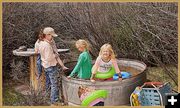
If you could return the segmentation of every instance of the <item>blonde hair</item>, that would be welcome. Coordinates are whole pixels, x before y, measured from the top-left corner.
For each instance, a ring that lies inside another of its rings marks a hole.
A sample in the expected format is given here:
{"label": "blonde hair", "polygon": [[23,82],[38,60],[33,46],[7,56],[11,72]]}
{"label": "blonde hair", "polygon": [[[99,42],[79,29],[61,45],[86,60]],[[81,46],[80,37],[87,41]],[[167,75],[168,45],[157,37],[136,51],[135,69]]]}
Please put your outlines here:
{"label": "blonde hair", "polygon": [[108,49],[110,53],[111,59],[115,59],[115,55],[111,45],[107,43],[108,44],[104,44],[101,48],[99,54],[99,56],[101,56],[104,49]]}
{"label": "blonde hair", "polygon": [[89,51],[90,50],[90,46],[88,42],[86,40],[80,39],[78,41],[77,40],[75,44],[79,46],[84,48]]}

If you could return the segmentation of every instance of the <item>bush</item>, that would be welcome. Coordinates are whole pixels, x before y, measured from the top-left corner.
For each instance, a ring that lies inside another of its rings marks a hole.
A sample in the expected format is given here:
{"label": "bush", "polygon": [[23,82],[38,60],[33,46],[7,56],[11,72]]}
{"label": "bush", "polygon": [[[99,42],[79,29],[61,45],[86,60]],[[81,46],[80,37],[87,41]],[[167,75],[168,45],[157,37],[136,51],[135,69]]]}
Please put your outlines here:
{"label": "bush", "polygon": [[44,27],[49,26],[53,27],[59,36],[54,40],[57,41],[57,46],[63,48],[67,48],[71,47],[71,42],[81,38],[89,40],[93,47],[92,48],[91,53],[94,58],[96,58],[99,52],[100,47],[105,43],[111,43],[118,57],[123,57],[136,59],[144,61],[147,65],[159,66],[163,67],[164,65],[169,64],[174,65],[177,69],[178,58],[177,60],[178,55],[177,50],[178,46],[177,25],[177,17],[178,3],[110,3],[44,3],[12,3],[8,2],[3,4],[3,75],[5,75],[6,70],[10,69],[9,65],[14,57],[11,52],[15,49],[22,45],[33,48],[34,44],[37,39],[38,31]]}

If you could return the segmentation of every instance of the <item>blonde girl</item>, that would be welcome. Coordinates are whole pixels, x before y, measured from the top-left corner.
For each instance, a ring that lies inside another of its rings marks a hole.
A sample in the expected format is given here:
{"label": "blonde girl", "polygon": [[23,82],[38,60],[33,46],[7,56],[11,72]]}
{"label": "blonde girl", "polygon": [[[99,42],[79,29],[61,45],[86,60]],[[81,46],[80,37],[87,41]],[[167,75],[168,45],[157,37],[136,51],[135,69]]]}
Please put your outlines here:
{"label": "blonde girl", "polygon": [[91,57],[89,53],[89,46],[88,42],[82,39],[78,39],[80,40],[76,41],[75,46],[76,44],[76,48],[82,53],[79,55],[78,61],[75,67],[71,73],[68,77],[69,78],[73,77],[73,76],[77,75],[78,78],[85,79],[90,79],[91,75],[91,71],[92,65],[91,63],[92,61]]}
{"label": "blonde girl", "polygon": [[111,45],[109,44],[104,44],[101,48],[99,54],[99,56],[98,56],[94,65],[92,69],[91,81],[93,82],[95,81],[94,77],[95,79],[95,74],[98,72],[96,71],[104,73],[108,72],[113,66],[115,68],[115,72],[119,74],[120,74],[120,70],[117,63],[114,52]]}

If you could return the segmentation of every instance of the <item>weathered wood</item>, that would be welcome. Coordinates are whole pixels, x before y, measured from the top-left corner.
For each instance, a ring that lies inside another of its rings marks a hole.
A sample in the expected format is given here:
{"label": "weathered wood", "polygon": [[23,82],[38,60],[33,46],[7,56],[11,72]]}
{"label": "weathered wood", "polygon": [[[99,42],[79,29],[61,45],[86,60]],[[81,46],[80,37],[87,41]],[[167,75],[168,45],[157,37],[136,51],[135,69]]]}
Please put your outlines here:
{"label": "weathered wood", "polygon": [[37,73],[36,60],[36,56],[30,56],[30,82],[32,87],[36,92],[38,90],[38,86]]}
{"label": "weathered wood", "polygon": [[[27,51],[19,51],[16,49],[17,50],[13,50],[13,54],[17,56],[30,56],[35,55],[35,52],[33,48],[28,48]],[[69,52],[69,49],[58,49],[58,52],[61,53],[65,53]]]}
{"label": "weathered wood", "polygon": [[37,91],[38,90],[42,91],[40,90],[45,90],[45,76],[44,69],[40,78],[41,79],[37,79],[38,72],[36,63],[37,57],[35,54],[34,56],[30,56],[30,82],[33,89],[33,90]]}
{"label": "weathered wood", "polygon": [[34,81],[35,77],[35,73],[34,68],[35,70],[34,65],[35,67],[34,62],[34,56],[30,56],[29,59],[30,57],[30,69],[29,67],[30,71],[30,81],[31,85],[35,91],[36,89],[37,91],[37,86],[35,86],[36,84],[35,79]]}
{"label": "weathered wood", "polygon": [[38,81],[38,90],[39,90],[42,91],[40,90],[45,90],[45,83],[46,79],[44,70],[42,70],[42,73],[39,80]]}

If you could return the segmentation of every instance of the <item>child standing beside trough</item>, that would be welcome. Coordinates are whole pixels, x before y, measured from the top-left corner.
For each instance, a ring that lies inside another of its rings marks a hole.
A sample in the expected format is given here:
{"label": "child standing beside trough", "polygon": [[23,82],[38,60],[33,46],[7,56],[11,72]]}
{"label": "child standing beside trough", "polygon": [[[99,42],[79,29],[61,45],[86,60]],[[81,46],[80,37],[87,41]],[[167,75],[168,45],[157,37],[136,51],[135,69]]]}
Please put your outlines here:
{"label": "child standing beside trough", "polygon": [[51,103],[52,105],[56,105],[59,99],[59,95],[58,82],[58,69],[57,64],[59,63],[63,69],[64,70],[69,68],[65,67],[63,63],[59,57],[56,50],[57,50],[56,46],[55,45],[55,41],[54,43],[53,37],[57,37],[58,36],[54,31],[54,29],[50,27],[45,27],[47,28],[44,28],[41,34],[42,34],[41,36],[43,40],[39,42],[39,46],[38,50],[40,54],[41,58],[42,65],[44,69],[45,72],[49,78],[50,82],[51,92],[50,97]]}
{"label": "child standing beside trough", "polygon": [[77,77],[83,79],[90,79],[91,75],[91,71],[92,65],[91,63],[92,61],[91,57],[89,53],[89,44],[84,40],[81,39],[75,42],[77,43],[75,44],[77,49],[81,52],[82,52],[79,57],[78,60],[78,61],[75,67],[71,73],[67,78],[69,78],[69,79],[76,74],[77,74]]}

